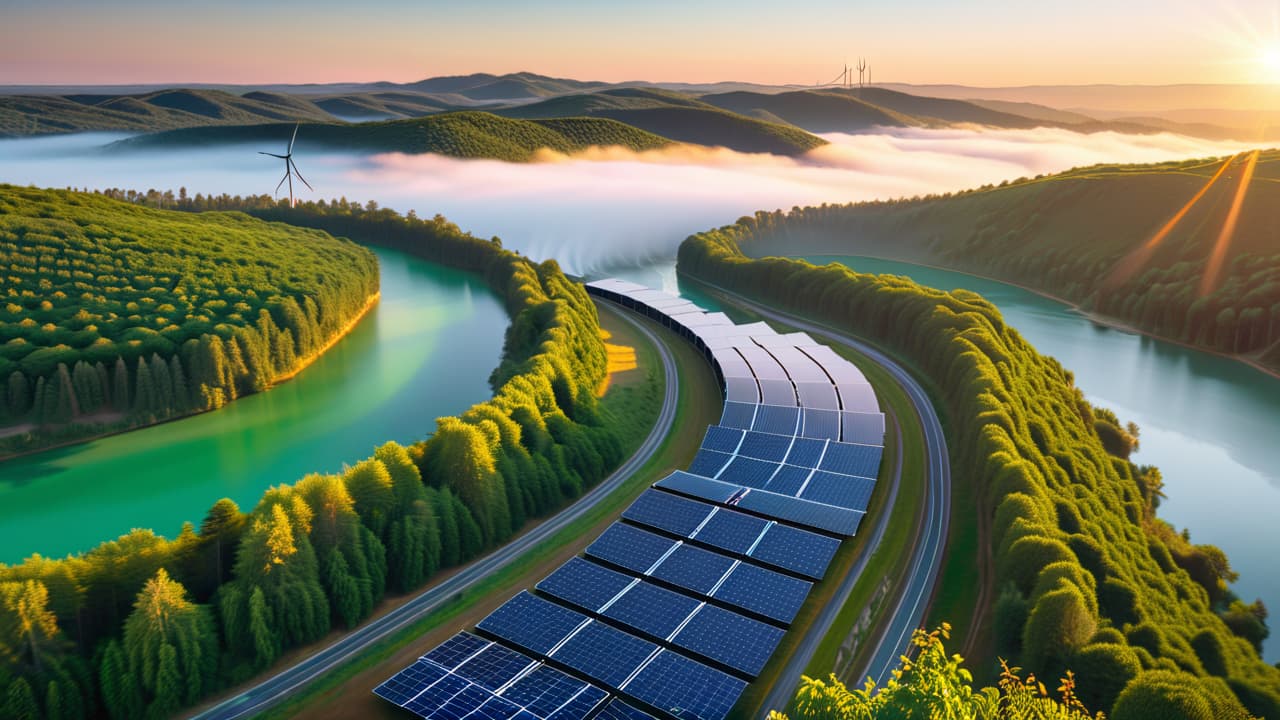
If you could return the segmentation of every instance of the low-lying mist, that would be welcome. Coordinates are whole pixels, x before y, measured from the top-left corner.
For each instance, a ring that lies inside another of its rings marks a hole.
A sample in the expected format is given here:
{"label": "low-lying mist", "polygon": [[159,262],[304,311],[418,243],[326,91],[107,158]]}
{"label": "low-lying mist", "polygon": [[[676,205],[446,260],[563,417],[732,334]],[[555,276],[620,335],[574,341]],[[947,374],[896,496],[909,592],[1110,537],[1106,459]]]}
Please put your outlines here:
{"label": "low-lying mist", "polygon": [[[569,157],[546,152],[527,164],[395,154],[365,156],[320,150],[299,137],[295,160],[316,192],[294,186],[300,199],[345,197],[424,215],[440,213],[479,236],[501,236],[505,244],[535,258],[556,257],[567,270],[580,273],[672,255],[681,240],[692,232],[728,223],[760,209],[902,197],[962,189],[1098,163],[1142,163],[1230,154],[1244,148],[1240,143],[1208,141],[1169,134],[1138,136],[1114,133],[1080,134],[1062,130],[911,129],[859,135],[825,134],[831,144],[799,158],[746,154],[726,150],[686,146],[646,153],[600,149]],[[282,147],[236,146],[137,152],[103,152],[101,148],[121,135],[86,134],[70,136],[0,141],[0,182],[53,187],[175,190],[184,186],[190,194],[258,194],[272,191],[284,171],[278,160],[256,154],[256,150],[282,151]]]}

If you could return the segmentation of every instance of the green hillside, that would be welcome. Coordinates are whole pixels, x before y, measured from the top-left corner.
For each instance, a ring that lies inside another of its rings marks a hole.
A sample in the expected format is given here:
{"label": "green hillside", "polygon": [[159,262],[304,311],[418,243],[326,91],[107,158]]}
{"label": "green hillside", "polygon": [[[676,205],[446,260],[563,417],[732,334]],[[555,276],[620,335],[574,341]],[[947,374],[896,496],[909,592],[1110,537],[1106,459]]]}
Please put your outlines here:
{"label": "green hillside", "polygon": [[376,256],[364,249],[321,232],[266,223],[238,213],[193,214],[149,209],[97,195],[0,186],[0,261],[4,266],[4,303],[0,310],[0,382],[4,383],[0,428],[22,426],[22,433],[3,433],[0,454],[38,445],[50,435],[62,439],[92,433],[96,426],[140,425],[165,417],[214,408],[241,395],[261,390],[309,361],[362,314],[379,289]]}
{"label": "green hillside", "polygon": [[[1252,182],[1244,188],[1234,232],[1222,248],[1218,273],[1206,270],[1228,220],[1249,161],[1247,152],[1224,167],[1224,159],[1131,166],[1100,166],[953,195],[912,200],[802,209],[786,215],[770,214],[762,232],[769,253],[865,254],[926,262],[1030,286],[1156,335],[1257,361],[1276,371],[1280,366],[1280,151],[1260,152]],[[1203,193],[1160,240],[1159,233],[1204,189]],[[1159,239],[1149,250],[1140,250],[1153,239]]]}
{"label": "green hillside", "polygon": [[702,96],[701,101],[730,111],[754,117],[763,112],[811,132],[855,132],[877,127],[901,127],[921,125],[920,121],[898,112],[874,105],[848,93],[829,91],[806,90],[774,94],[736,92]]}
{"label": "green hillside", "polygon": [[[670,144],[669,140],[617,122],[600,118],[571,118],[555,120],[522,120],[505,118],[485,112],[460,111],[407,120],[361,123],[303,123],[298,133],[299,144],[366,152],[434,153],[463,158],[488,158],[516,162],[529,161],[536,151],[543,148],[565,153],[580,151],[591,146],[620,146],[639,151],[663,147]],[[286,143],[294,128],[286,124],[186,129],[132,138],[112,145],[118,149],[134,149],[185,146],[208,146],[232,143]]]}
{"label": "green hillside", "polygon": [[[1129,460],[1137,441],[1111,411],[1089,405],[1068,368],[1034,350],[988,300],[968,291],[943,292],[898,276],[861,274],[834,263],[823,267],[784,258],[751,259],[745,255],[775,250],[789,226],[785,220],[762,212],[730,226],[692,236],[680,246],[677,270],[682,274],[866,338],[901,357],[934,388],[946,424],[957,516],[981,518],[973,535],[952,534],[950,547],[966,547],[946,561],[944,583],[981,584],[993,619],[982,628],[995,655],[1030,672],[1049,688],[1070,669],[1077,675],[1079,700],[1117,720],[1217,718],[1280,717],[1280,670],[1260,658],[1265,615],[1234,600],[1227,582],[1233,580],[1228,558],[1215,546],[1195,545],[1157,515],[1162,486],[1159,470]],[[853,714],[835,717],[975,717],[972,711],[929,713],[918,705],[908,714]],[[936,692],[930,687],[921,689],[917,703]],[[999,716],[994,717],[1062,717],[1058,715]],[[994,656],[973,659],[992,664]]]}
{"label": "green hillside", "polygon": [[173,89],[137,95],[0,96],[0,137],[10,137],[92,131],[117,131],[150,132],[177,128],[302,120],[330,119],[329,114],[306,99],[277,93],[254,92],[241,96],[214,90]]}

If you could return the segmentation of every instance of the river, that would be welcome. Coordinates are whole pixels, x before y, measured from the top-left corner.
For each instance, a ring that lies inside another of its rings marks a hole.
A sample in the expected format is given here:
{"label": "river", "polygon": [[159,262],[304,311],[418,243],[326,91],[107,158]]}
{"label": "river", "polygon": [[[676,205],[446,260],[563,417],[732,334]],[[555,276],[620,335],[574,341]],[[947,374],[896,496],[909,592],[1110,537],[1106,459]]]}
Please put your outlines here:
{"label": "river", "polygon": [[[1160,467],[1167,497],[1160,505],[1159,516],[1179,529],[1188,528],[1193,542],[1213,544],[1224,549],[1241,578],[1231,587],[1246,603],[1261,597],[1273,614],[1280,610],[1280,568],[1273,553],[1280,536],[1280,448],[1275,431],[1280,425],[1280,380],[1237,361],[1099,325],[1070,306],[1014,286],[961,273],[883,259],[813,256],[805,258],[815,263],[840,262],[863,272],[905,275],[925,285],[949,290],[960,288],[976,291],[999,307],[1005,319],[1041,352],[1061,360],[1093,404],[1113,409],[1123,422],[1134,421],[1141,427],[1140,448],[1132,460]],[[671,261],[641,268],[619,269],[613,274],[691,297],[696,302],[707,304],[706,298],[679,287]],[[1280,662],[1280,641],[1272,640],[1264,646],[1267,662]]]}
{"label": "river", "polygon": [[0,463],[0,562],[14,562],[35,552],[51,557],[81,551],[138,527],[173,537],[187,520],[198,526],[209,506],[226,496],[248,511],[268,486],[295,481],[310,472],[336,472],[369,456],[375,447],[391,439],[407,444],[431,433],[437,417],[457,413],[491,395],[487,377],[499,362],[507,318],[501,303],[479,279],[392,251],[379,249],[382,299],[351,333],[295,378],[268,391],[240,399],[217,411]]}

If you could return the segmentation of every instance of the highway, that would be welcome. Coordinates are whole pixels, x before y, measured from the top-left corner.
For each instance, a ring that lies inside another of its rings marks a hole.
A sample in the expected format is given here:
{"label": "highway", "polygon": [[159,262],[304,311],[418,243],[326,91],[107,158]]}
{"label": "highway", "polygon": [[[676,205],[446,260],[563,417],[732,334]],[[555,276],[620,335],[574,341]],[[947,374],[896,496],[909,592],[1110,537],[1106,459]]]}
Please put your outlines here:
{"label": "highway", "polygon": [[[887,680],[906,650],[913,630],[920,627],[939,574],[949,526],[951,483],[949,456],[940,421],[926,392],[910,374],[889,356],[864,342],[821,325],[759,305],[723,288],[709,285],[761,316],[784,323],[818,337],[854,348],[884,368],[906,392],[924,430],[928,456],[926,466],[928,491],[925,496],[924,527],[913,548],[906,589],[898,598],[885,631],[878,637],[873,657],[861,677],[872,677],[879,685]],[[889,500],[877,520],[870,543],[805,634],[769,693],[763,706],[762,717],[767,716],[770,709],[783,711],[791,700],[807,665],[861,576],[870,557],[877,551],[898,493],[901,476],[901,457],[893,474]]]}
{"label": "highway", "polygon": [[367,623],[304,659],[230,698],[192,716],[199,720],[231,720],[255,715],[292,696],[329,671],[347,662],[373,644],[424,617],[492,574],[507,566],[589,511],[599,502],[621,486],[649,460],[672,430],[679,393],[679,380],[674,358],[669,348],[647,327],[620,311],[619,316],[632,325],[652,342],[660,355],[665,381],[665,391],[659,419],[636,453],[606,479],[570,506],[513,541],[465,567],[455,575],[428,589],[389,613]]}

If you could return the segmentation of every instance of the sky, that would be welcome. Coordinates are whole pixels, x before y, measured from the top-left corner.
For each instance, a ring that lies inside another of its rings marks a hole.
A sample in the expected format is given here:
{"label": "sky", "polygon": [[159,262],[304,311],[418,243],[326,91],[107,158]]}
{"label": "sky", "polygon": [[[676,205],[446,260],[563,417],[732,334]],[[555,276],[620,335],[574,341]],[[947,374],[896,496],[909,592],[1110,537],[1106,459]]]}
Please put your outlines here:
{"label": "sky", "polygon": [[1066,4],[1041,0],[898,0],[894,1],[658,0],[636,3],[577,0],[440,2],[436,0],[370,0],[360,3],[319,0],[168,2],[157,0],[0,0],[0,84],[252,84],[389,80],[403,83],[437,75],[529,71],[555,76],[608,81],[641,80],[675,82],[748,81],[772,84],[825,82],[838,74],[843,64],[867,56],[876,82],[945,83],[987,86],[1069,84],[1280,83],[1280,0],[1078,0]]}

